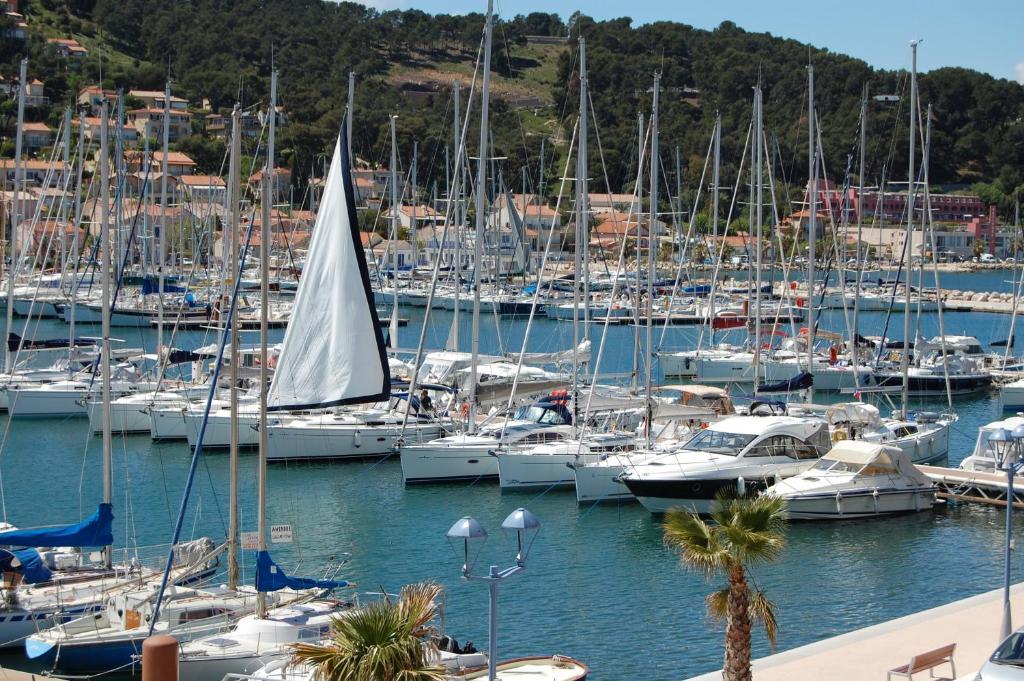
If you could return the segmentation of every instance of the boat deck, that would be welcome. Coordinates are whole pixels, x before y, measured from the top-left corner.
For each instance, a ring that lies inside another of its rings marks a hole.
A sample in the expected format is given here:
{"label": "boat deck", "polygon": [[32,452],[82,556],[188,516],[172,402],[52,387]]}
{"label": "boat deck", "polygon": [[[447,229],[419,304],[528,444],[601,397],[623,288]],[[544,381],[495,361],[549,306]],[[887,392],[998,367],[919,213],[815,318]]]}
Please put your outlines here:
{"label": "boat deck", "polygon": [[[886,678],[886,671],[908,663],[913,656],[951,643],[957,644],[953,658],[956,665],[958,679],[971,679],[999,643],[1002,612],[1002,588],[972,597],[820,641],[756,660],[753,665],[754,677],[759,681],[821,681],[827,679],[841,679],[845,681],[879,681]],[[1016,627],[1024,621],[1024,582],[1012,586],[1011,597]],[[692,678],[688,681],[718,681],[722,672],[717,671]],[[948,666],[936,671],[948,673]]]}

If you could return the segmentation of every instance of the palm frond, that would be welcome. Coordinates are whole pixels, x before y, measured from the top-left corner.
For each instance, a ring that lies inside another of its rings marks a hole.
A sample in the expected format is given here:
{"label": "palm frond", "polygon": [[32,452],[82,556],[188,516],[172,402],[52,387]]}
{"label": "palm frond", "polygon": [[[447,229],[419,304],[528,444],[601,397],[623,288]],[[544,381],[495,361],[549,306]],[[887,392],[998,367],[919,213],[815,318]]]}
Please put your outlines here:
{"label": "palm frond", "polygon": [[722,535],[734,560],[743,564],[772,561],[778,557],[785,545],[785,536],[784,501],[779,497],[763,495],[756,497],[717,497],[715,504],[715,517],[722,529]]}
{"label": "palm frond", "polygon": [[775,606],[766,596],[763,591],[756,590],[752,592],[749,602],[749,610],[752,618],[756,621],[761,623],[764,629],[770,645],[774,650],[777,640],[778,626],[776,617]]}
{"label": "palm frond", "polygon": [[421,582],[416,584],[406,585],[401,589],[399,601],[397,607],[403,618],[411,627],[410,634],[421,638],[433,632],[429,625],[437,613],[437,601],[443,591],[443,587],[433,582]]}
{"label": "palm frond", "polygon": [[717,535],[717,529],[709,525],[695,513],[678,507],[669,508],[665,515],[663,526],[665,544],[677,551],[683,563],[693,569],[709,576],[722,569],[729,557]]}
{"label": "palm frond", "polygon": [[292,646],[292,664],[301,664],[312,668],[315,681],[398,681],[440,681],[445,678],[443,666],[433,664],[437,657],[437,648],[422,639],[433,631],[430,624],[437,612],[436,600],[442,588],[434,583],[421,583],[404,587],[396,601],[387,599],[361,607],[332,620],[330,640],[325,645],[297,644]]}
{"label": "palm frond", "polygon": [[705,599],[708,615],[712,619],[718,621],[722,621],[726,618],[728,606],[729,589],[725,588],[711,593]]}

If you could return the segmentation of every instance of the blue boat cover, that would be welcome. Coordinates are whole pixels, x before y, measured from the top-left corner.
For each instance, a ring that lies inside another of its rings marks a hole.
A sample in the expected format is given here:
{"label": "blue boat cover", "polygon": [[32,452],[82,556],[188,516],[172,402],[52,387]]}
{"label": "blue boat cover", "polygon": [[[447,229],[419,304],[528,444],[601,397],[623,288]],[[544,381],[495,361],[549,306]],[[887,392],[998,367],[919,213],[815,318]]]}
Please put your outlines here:
{"label": "blue boat cover", "polygon": [[0,533],[0,546],[34,547],[39,546],[99,547],[113,544],[112,525],[113,513],[111,504],[99,504],[96,512],[82,522],[72,525],[38,529],[16,530]]}
{"label": "blue boat cover", "polygon": [[23,575],[23,583],[34,584],[49,582],[52,578],[52,574],[35,548],[27,548],[12,552],[21,564],[17,570]]}
{"label": "blue boat cover", "polygon": [[796,391],[808,389],[813,385],[813,376],[810,372],[804,371],[792,378],[774,383],[761,385],[756,392],[759,393],[775,393]]}
{"label": "blue boat cover", "polygon": [[256,589],[260,592],[270,592],[285,588],[300,589],[311,589],[315,588],[330,589],[348,586],[348,581],[321,580],[298,577],[290,577],[274,563],[267,551],[258,551],[257,559]]}

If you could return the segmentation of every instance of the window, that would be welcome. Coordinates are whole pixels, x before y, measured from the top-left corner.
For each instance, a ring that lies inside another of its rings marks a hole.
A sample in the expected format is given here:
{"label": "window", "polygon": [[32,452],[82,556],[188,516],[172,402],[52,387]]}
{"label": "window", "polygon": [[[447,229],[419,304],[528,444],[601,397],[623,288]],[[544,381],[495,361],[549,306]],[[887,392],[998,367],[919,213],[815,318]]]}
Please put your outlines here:
{"label": "window", "polygon": [[702,451],[717,454],[732,456],[736,456],[755,439],[754,435],[730,433],[711,429],[701,431],[688,441],[683,449],[691,451]]}

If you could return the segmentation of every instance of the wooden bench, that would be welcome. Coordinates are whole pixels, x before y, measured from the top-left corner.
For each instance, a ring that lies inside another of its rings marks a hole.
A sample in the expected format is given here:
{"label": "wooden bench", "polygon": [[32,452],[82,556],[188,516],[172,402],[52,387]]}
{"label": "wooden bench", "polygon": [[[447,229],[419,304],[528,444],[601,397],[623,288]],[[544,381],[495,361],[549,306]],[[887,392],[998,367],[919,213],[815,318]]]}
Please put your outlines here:
{"label": "wooden bench", "polygon": [[[913,656],[908,664],[887,671],[887,681],[891,681],[893,676],[904,677],[911,680],[913,674],[924,671],[930,671],[929,677],[938,681],[953,681],[956,677],[955,665],[953,659],[956,643]],[[934,677],[934,669],[945,664],[950,664],[952,677]]]}

